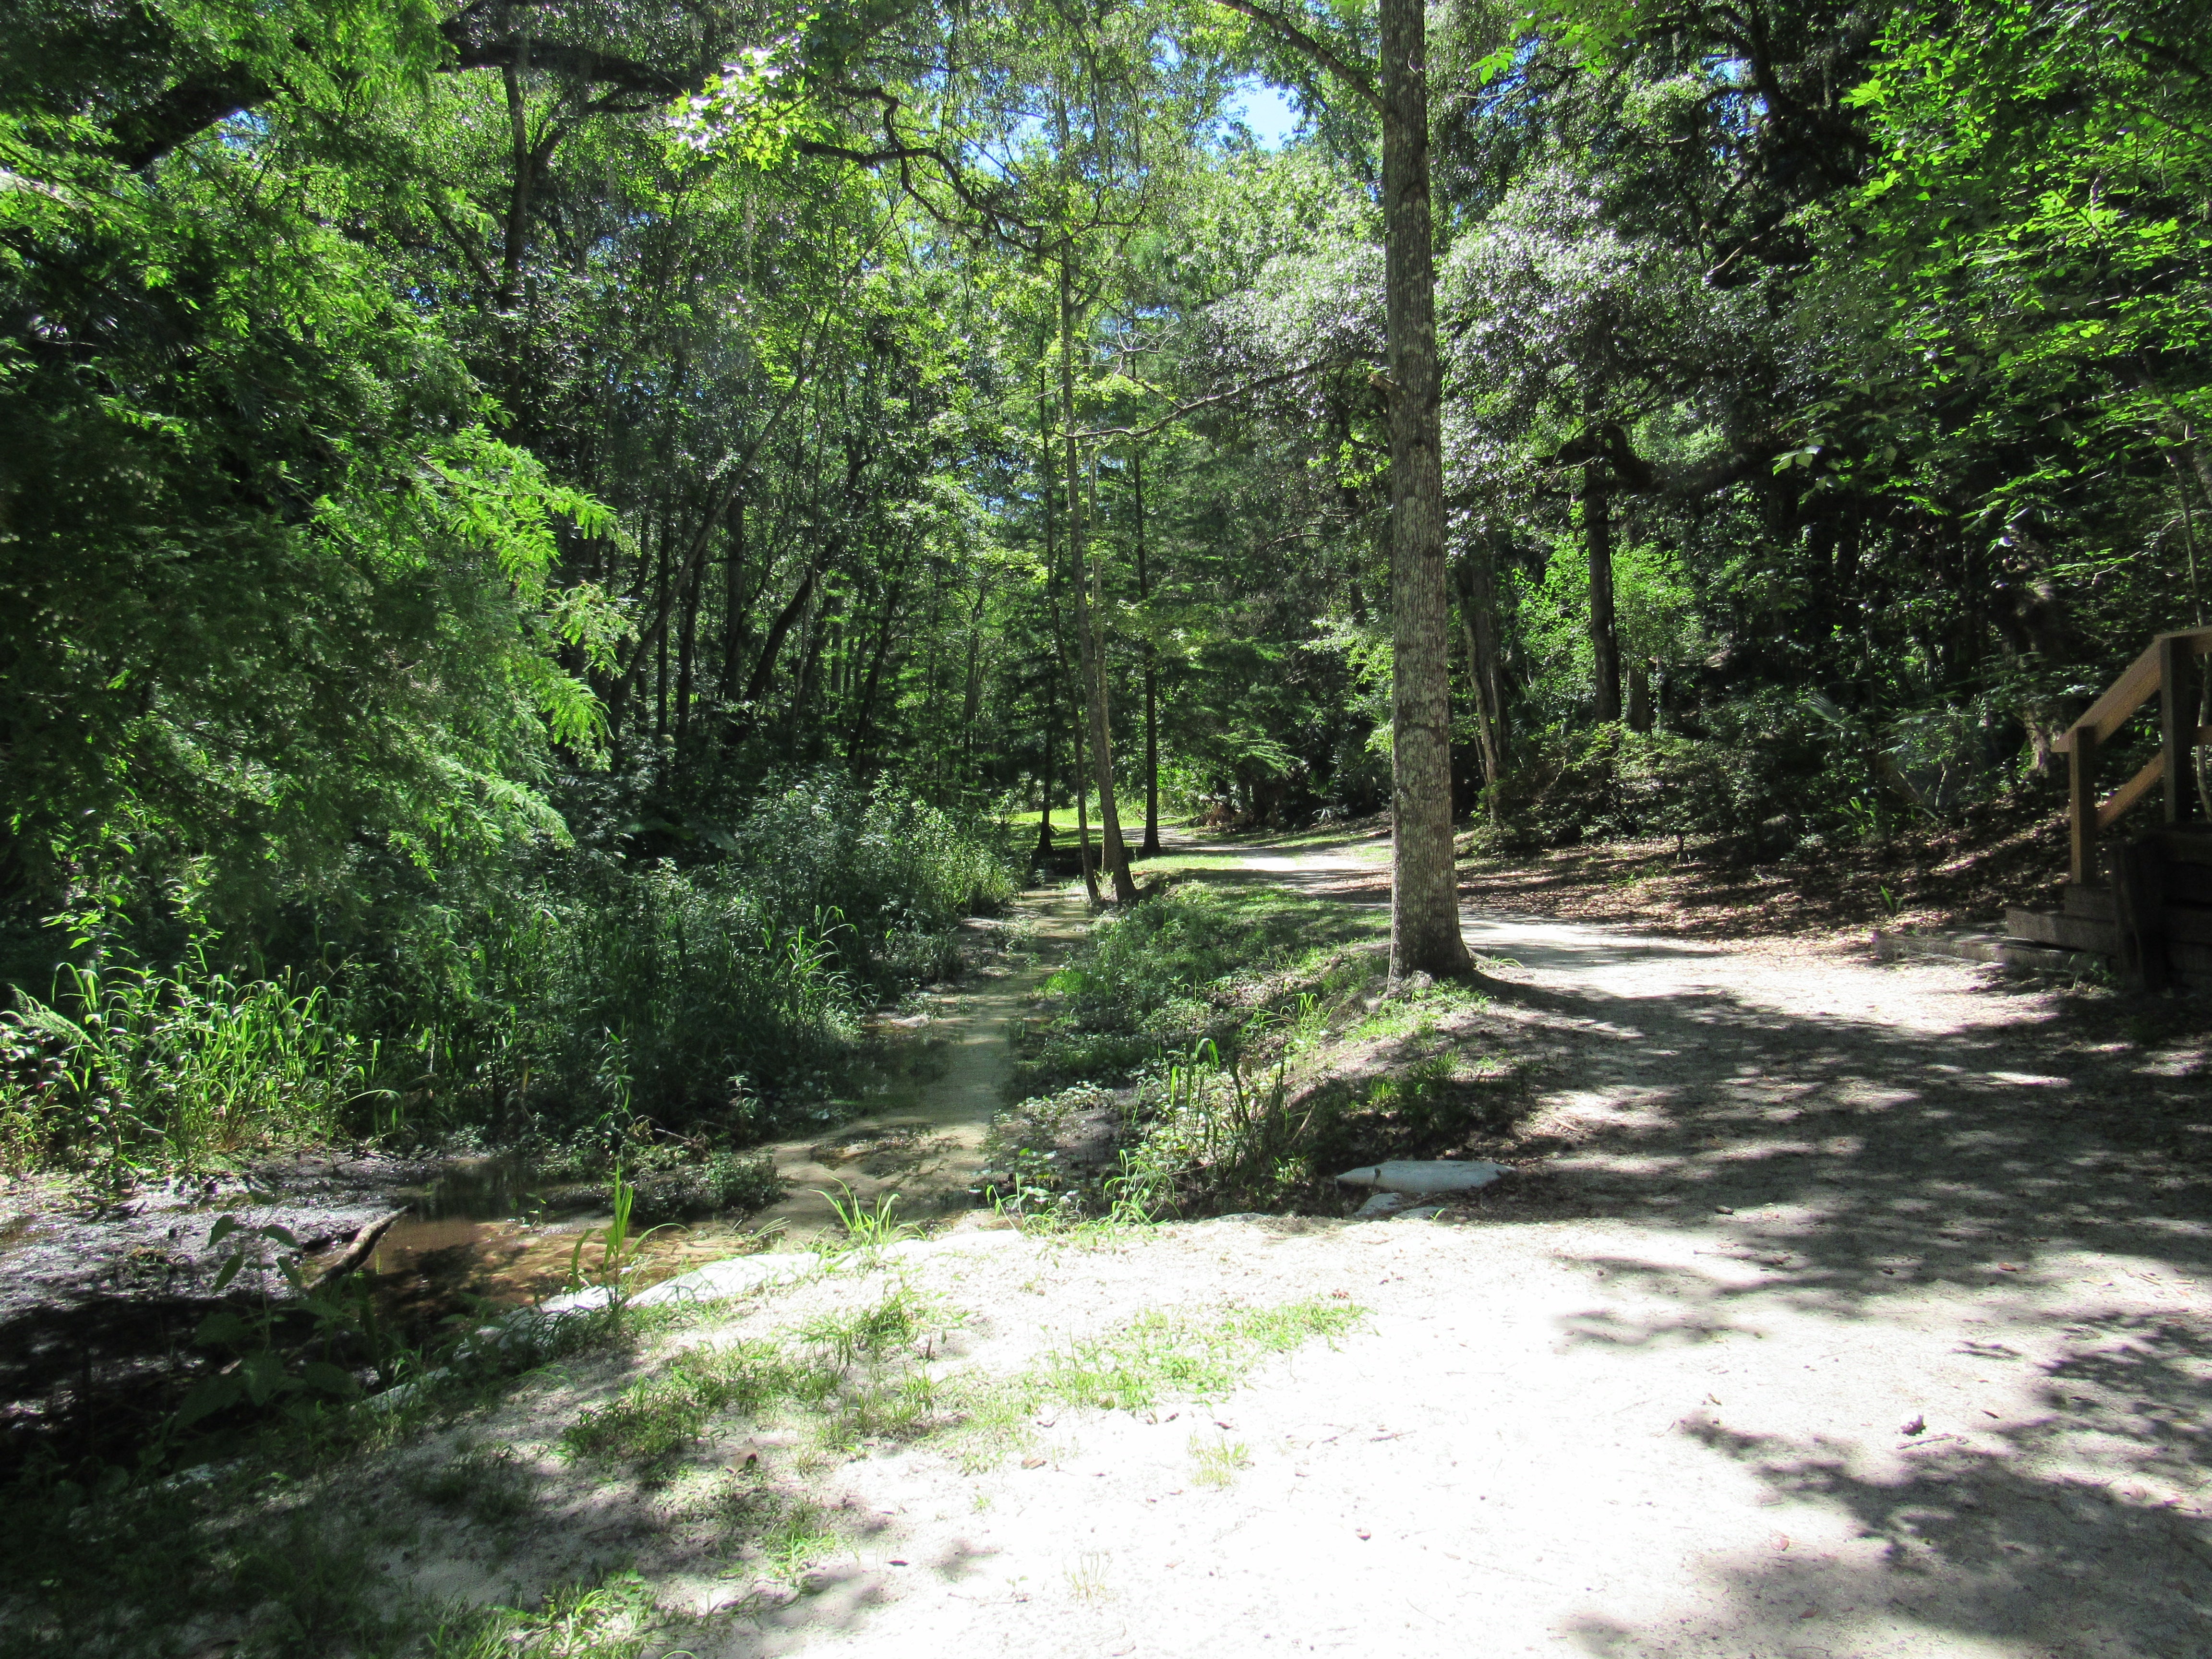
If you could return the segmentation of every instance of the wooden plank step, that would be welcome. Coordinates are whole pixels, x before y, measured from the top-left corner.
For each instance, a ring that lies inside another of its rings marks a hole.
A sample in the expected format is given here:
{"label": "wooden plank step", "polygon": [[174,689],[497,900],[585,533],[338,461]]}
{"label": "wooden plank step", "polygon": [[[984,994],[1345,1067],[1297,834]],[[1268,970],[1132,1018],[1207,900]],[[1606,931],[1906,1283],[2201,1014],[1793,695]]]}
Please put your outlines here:
{"label": "wooden plank step", "polygon": [[2118,933],[2115,923],[2057,913],[2039,912],[2017,908],[2007,908],[2004,930],[2009,937],[2041,945],[2063,950],[2095,952],[2107,956],[2118,954]]}
{"label": "wooden plank step", "polygon": [[2068,883],[2064,889],[2064,911],[2067,915],[2109,923],[2115,920],[2115,900],[2111,888],[2105,884]]}
{"label": "wooden plank step", "polygon": [[2104,955],[2057,949],[1988,933],[1959,933],[1875,930],[1872,940],[1875,955],[1881,960],[1927,959],[1983,963],[2023,969],[2079,975],[2108,973],[2112,963]]}
{"label": "wooden plank step", "polygon": [[2166,901],[2170,904],[2212,906],[2212,867],[2169,862],[2162,872],[2161,883]]}
{"label": "wooden plank step", "polygon": [[2161,930],[2169,939],[2187,943],[2212,945],[2212,908],[2168,906],[2161,915]]}

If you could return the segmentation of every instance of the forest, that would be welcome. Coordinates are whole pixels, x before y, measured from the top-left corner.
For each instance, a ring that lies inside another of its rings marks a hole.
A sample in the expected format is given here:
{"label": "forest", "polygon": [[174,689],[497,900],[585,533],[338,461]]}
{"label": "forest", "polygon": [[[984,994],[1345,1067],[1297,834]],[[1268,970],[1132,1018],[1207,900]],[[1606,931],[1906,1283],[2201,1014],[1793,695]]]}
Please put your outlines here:
{"label": "forest", "polygon": [[[47,1015],[9,1019],[3,1133],[15,1166],[191,1157],[308,1112],[359,1133],[800,1109],[855,998],[928,972],[951,921],[1005,895],[1055,836],[1039,808],[1082,803],[1103,828],[1093,880],[1127,902],[1124,847],[1156,850],[1161,813],[1292,828],[1395,806],[1406,966],[1446,969],[1451,825],[1511,848],[1650,835],[1776,859],[2063,792],[2053,737],[2153,632],[2203,621],[2197,538],[2208,495],[2206,61],[2187,4],[1701,7],[1270,11],[1261,4],[836,8],[817,15],[709,3],[25,3],[15,7],[4,96],[4,842],[5,975]],[[221,1007],[272,1079],[220,1103],[187,1035]],[[1424,30],[1403,83],[1374,71],[1381,29]],[[1267,144],[1241,118],[1255,88],[1289,112]]]}
{"label": "forest", "polygon": [[[1448,1022],[1510,990],[1462,921],[1470,870],[1509,902],[1531,859],[1619,846],[1684,867],[1822,872],[1903,846],[2023,845],[2062,872],[2069,726],[2155,635],[2204,626],[2212,452],[2212,33],[2189,0],[858,0],[810,10],[775,0],[8,0],[0,93],[0,1174],[106,1215],[153,1192],[255,1192],[257,1161],[341,1146],[380,1159],[527,1155],[614,1194],[602,1277],[623,1262],[630,1206],[654,1170],[712,1211],[757,1207],[781,1190],[769,1148],[831,1134],[861,1111],[885,1021],[975,977],[976,928],[1070,927],[1053,1032],[1024,1051],[988,1204],[1126,1222],[1336,1204],[1332,1163],[1465,1154],[1449,1065],[1376,1084],[1366,1118],[1280,1120],[1297,1054],[1398,1000]],[[191,1422],[262,1407],[360,1389],[268,1325],[183,1407],[162,1393],[91,1462],[167,1468]],[[1370,963],[1331,903],[1191,882],[1193,848],[1382,835]],[[301,1626],[269,1651],[560,1652],[549,1612],[447,1647],[411,1625]],[[1087,1187],[1044,1149],[1116,1089],[1145,1103]],[[2103,744],[2116,778],[2159,753],[2156,708]],[[863,1243],[899,1231],[846,1188],[836,1217]],[[2212,818],[2202,750],[2175,797]],[[2177,696],[2212,731],[2212,680]]]}

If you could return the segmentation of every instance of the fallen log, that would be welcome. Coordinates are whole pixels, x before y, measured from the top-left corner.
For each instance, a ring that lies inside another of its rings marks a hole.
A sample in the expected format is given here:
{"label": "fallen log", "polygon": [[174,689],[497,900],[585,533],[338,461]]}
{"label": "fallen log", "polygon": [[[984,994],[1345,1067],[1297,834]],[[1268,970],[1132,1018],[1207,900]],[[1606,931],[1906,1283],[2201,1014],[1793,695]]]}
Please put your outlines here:
{"label": "fallen log", "polygon": [[402,1209],[392,1211],[364,1224],[356,1231],[352,1241],[335,1261],[318,1276],[315,1281],[318,1286],[329,1285],[356,1269],[368,1259],[386,1233],[407,1212]]}

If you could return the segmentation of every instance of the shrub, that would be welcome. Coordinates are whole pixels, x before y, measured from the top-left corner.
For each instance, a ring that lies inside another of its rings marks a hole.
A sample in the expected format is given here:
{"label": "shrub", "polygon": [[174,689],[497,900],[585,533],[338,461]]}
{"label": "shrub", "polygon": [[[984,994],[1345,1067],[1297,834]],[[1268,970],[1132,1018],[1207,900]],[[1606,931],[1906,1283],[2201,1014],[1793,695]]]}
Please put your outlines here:
{"label": "shrub", "polygon": [[[26,995],[0,1025],[0,1155],[17,1170],[42,1163],[199,1162],[272,1140],[360,1132],[422,1140],[473,1127],[561,1138],[595,1123],[615,1134],[641,1117],[669,1127],[708,1125],[721,1143],[752,1139],[779,1121],[821,1121],[859,1012],[876,988],[957,971],[952,931],[963,915],[1010,896],[1012,879],[988,830],[917,802],[822,781],[783,789],[763,805],[730,858],[688,868],[574,850],[540,854],[534,863],[459,867],[434,890],[373,918],[357,955],[318,962],[313,978],[222,969],[210,934],[171,968],[66,968],[60,990],[44,1000]],[[721,1210],[738,1201],[700,1193],[679,1202]]]}

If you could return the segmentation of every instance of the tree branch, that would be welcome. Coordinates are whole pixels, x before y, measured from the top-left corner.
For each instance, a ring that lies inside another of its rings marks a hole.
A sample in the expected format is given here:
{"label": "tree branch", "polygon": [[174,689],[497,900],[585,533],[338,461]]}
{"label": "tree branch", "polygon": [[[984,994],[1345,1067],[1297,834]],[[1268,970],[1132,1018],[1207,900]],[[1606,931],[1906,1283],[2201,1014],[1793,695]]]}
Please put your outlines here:
{"label": "tree branch", "polygon": [[1214,3],[1261,24],[1279,40],[1304,54],[1341,82],[1379,114],[1382,109],[1382,99],[1372,76],[1352,65],[1322,41],[1284,17],[1251,0],[1214,0]]}
{"label": "tree branch", "polygon": [[1088,429],[1073,434],[1078,441],[1149,437],[1201,409],[1239,398],[1332,368],[1343,367],[1353,360],[1334,357],[1273,374],[1182,404],[1159,420],[1143,427]]}

